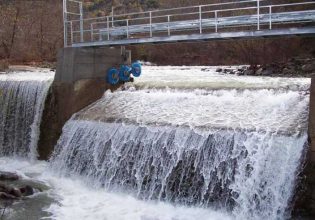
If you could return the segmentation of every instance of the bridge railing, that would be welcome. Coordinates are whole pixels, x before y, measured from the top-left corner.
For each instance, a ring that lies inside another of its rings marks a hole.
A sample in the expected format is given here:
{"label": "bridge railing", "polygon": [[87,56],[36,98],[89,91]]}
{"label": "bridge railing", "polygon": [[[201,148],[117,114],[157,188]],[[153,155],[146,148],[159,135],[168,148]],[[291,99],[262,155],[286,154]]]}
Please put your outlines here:
{"label": "bridge railing", "polygon": [[[182,35],[232,32],[242,30],[246,31],[267,29],[268,30],[294,24],[294,28],[298,25],[304,25],[315,21],[315,1],[298,1],[294,3],[274,4],[270,4],[268,0],[250,0],[213,4],[157,10],[135,13],[131,13],[115,15],[87,18],[83,16],[83,2],[74,0],[65,0],[64,6],[65,46],[86,46],[93,45],[94,42],[104,42],[104,44],[116,41],[122,41],[130,39],[139,39],[157,37],[170,37],[174,35]],[[69,4],[75,5],[69,9]]]}

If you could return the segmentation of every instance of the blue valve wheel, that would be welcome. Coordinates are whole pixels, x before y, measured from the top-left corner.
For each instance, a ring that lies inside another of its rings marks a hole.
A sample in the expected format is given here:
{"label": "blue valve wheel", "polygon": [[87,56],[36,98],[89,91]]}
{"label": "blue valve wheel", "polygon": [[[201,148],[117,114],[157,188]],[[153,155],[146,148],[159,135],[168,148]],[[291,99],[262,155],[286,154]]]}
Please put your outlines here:
{"label": "blue valve wheel", "polygon": [[116,68],[113,68],[109,69],[109,70],[107,74],[107,82],[112,85],[116,85],[119,81],[119,74],[117,69]]}
{"label": "blue valve wheel", "polygon": [[119,72],[119,79],[122,81],[126,82],[130,80],[130,71],[131,71],[130,67],[126,66],[127,65],[122,65]]}
{"label": "blue valve wheel", "polygon": [[132,64],[132,67],[131,72],[134,77],[140,77],[142,70],[141,64],[137,62],[136,62]]}

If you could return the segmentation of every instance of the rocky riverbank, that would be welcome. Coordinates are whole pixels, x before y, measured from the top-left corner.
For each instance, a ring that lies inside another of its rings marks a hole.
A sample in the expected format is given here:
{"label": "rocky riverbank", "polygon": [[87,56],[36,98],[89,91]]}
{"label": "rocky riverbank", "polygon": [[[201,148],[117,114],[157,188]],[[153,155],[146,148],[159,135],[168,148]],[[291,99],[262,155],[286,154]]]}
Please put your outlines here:
{"label": "rocky riverbank", "polygon": [[11,207],[14,202],[16,202],[25,199],[35,193],[36,189],[31,186],[24,183],[24,185],[21,180],[21,179],[17,174],[8,172],[4,172],[0,171],[0,220],[4,215],[7,209]]}
{"label": "rocky riverbank", "polygon": [[296,58],[292,58],[286,63],[273,63],[269,64],[259,65],[244,66],[235,68],[231,67],[227,68],[217,68],[216,72],[220,73],[229,74],[241,75],[258,76],[266,76],[289,77],[307,77],[311,78],[315,76],[315,58],[302,59]]}
{"label": "rocky riverbank", "polygon": [[9,65],[9,63],[5,60],[0,60],[0,73],[3,72],[4,72],[8,69]]}

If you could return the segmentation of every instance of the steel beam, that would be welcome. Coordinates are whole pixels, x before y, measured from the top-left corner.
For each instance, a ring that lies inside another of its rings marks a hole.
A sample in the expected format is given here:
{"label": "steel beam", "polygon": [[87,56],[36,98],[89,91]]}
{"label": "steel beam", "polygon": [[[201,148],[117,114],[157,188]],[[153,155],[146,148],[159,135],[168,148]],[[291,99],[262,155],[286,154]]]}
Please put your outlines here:
{"label": "steel beam", "polygon": [[276,37],[288,37],[296,35],[303,36],[315,36],[315,27],[310,27],[308,28],[291,28],[285,29],[252,31],[232,32],[223,33],[201,34],[184,35],[161,37],[157,37],[138,39],[130,39],[105,41],[84,43],[79,43],[73,44],[73,47],[79,47],[102,46],[117,46],[126,45],[147,44],[151,44],[155,43],[159,44],[168,43],[184,42],[205,41],[221,40],[244,39],[253,38]]}

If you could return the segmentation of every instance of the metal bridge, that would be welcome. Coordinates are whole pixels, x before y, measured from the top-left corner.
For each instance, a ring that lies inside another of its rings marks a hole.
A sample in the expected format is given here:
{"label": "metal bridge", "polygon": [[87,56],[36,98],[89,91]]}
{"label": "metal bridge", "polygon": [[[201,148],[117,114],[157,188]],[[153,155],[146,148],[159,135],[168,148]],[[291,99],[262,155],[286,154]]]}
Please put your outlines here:
{"label": "metal bridge", "polygon": [[[114,14],[114,10],[107,16],[93,17],[89,16],[88,6],[85,6],[84,1],[72,0],[63,0],[64,18],[64,41],[65,47],[107,46],[155,43],[187,42],[198,41],[221,40],[243,38],[291,36],[311,36],[315,35],[315,1],[297,1],[246,0],[234,2],[228,2],[195,6],[122,14]],[[271,4],[276,1],[279,4]]]}

